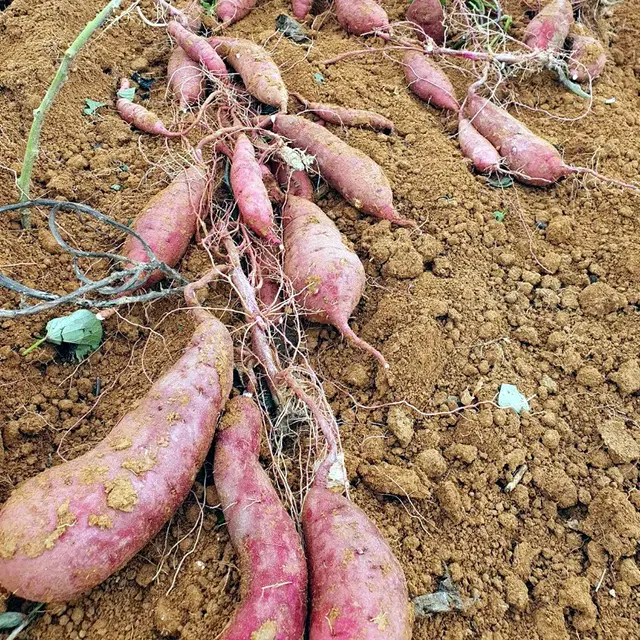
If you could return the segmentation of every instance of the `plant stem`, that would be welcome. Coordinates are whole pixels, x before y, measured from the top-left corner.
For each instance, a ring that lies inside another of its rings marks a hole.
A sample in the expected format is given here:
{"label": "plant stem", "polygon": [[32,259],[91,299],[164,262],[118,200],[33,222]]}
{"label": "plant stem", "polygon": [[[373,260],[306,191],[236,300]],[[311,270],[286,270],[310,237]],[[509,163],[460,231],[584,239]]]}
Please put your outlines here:
{"label": "plant stem", "polygon": [[[30,185],[33,166],[39,152],[39,141],[45,115],[68,76],[70,66],[78,53],[97,29],[99,29],[115,9],[119,8],[122,0],[111,0],[86,26],[66,51],[58,69],[40,105],[34,112],[34,116],[27,143],[20,176],[17,180],[17,186],[20,192],[20,202],[30,200]],[[26,208],[22,215],[22,226],[27,229],[31,227],[30,210]]]}

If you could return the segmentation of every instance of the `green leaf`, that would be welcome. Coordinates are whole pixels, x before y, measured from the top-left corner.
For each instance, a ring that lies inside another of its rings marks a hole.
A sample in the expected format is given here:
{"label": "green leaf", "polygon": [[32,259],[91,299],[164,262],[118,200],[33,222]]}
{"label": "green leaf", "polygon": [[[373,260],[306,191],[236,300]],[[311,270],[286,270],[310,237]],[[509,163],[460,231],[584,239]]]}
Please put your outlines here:
{"label": "green leaf", "polygon": [[319,84],[323,83],[325,80],[325,78],[322,73],[318,72],[317,72],[313,74],[314,80]]}
{"label": "green leaf", "polygon": [[0,631],[3,631],[13,629],[19,626],[26,620],[27,616],[24,614],[17,612],[6,612],[0,615]]}
{"label": "green leaf", "polygon": [[503,210],[499,210],[493,211],[493,217],[499,222],[503,222],[508,211],[509,210],[505,209]]}
{"label": "green leaf", "polygon": [[122,98],[126,100],[133,101],[135,94],[135,90],[134,86],[129,88],[120,90],[117,92],[117,96]]}
{"label": "green leaf", "polygon": [[103,334],[102,322],[94,314],[87,310],[78,310],[70,315],[53,319],[47,325],[47,332],[46,339],[54,344],[60,345],[64,343],[76,345],[75,352],[76,359],[80,360],[100,346]]}
{"label": "green leaf", "polygon": [[492,177],[487,179],[487,184],[492,187],[497,188],[508,188],[514,185],[514,179],[509,176],[501,176],[503,177],[496,178]]}
{"label": "green leaf", "polygon": [[86,106],[83,111],[84,114],[89,115],[95,115],[96,111],[100,108],[106,106],[106,103],[99,102],[85,97],[85,102]]}
{"label": "green leaf", "polygon": [[116,183],[117,184],[111,184],[109,188],[114,191],[119,191],[123,188],[122,187],[121,185]]}

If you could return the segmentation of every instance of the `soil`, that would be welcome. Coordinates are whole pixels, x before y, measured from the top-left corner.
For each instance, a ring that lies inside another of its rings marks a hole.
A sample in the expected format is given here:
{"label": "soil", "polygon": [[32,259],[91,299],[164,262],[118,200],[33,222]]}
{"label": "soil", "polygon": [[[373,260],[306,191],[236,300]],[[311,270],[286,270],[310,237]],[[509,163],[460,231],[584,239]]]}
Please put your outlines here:
{"label": "soil", "polygon": [[[493,187],[469,169],[456,146],[454,120],[409,95],[399,65],[380,57],[353,58],[326,69],[321,60],[363,45],[329,18],[315,34],[311,50],[274,36],[275,17],[289,8],[285,0],[267,0],[231,31],[269,45],[289,87],[308,97],[378,111],[396,122],[394,135],[351,129],[339,134],[382,164],[392,183],[399,212],[420,222],[422,234],[397,229],[356,212],[331,191],[320,203],[356,248],[368,271],[367,295],[355,313],[352,328],[382,351],[392,367],[388,380],[367,355],[349,345],[332,329],[308,326],[311,354],[341,426],[353,500],[375,520],[404,567],[412,597],[436,590],[446,568],[463,597],[478,599],[466,612],[438,615],[415,621],[415,640],[478,638],[485,640],[640,637],[640,494],[637,463],[640,458],[640,227],[637,195],[599,182],[570,178],[549,189]],[[194,325],[179,297],[127,308],[106,323],[106,338],[100,350],[78,365],[62,358],[47,344],[22,357],[55,312],[0,322],[0,503],[27,477],[90,449],[181,353]],[[170,123],[179,116],[164,92],[170,43],[163,29],[146,26],[133,11],[94,38],[73,64],[72,73],[46,119],[34,173],[33,195],[84,202],[127,224],[176,170],[183,148],[131,130],[112,109],[117,79],[135,71],[155,80],[145,103]],[[76,602],[51,606],[22,636],[35,639],[102,638],[117,640],[217,637],[239,600],[239,575],[225,529],[220,525],[208,464],[189,499],[155,540],[120,572]],[[505,85],[523,121],[557,145],[571,164],[597,166],[602,173],[637,182],[640,153],[640,15],[631,1],[607,8],[594,26],[608,48],[608,62],[591,107],[544,72]],[[0,2],[0,203],[18,201],[14,184],[32,117],[68,44],[102,6],[102,0],[33,2]],[[42,214],[34,214],[34,230],[21,231],[17,215],[5,214],[0,222],[1,273],[60,294],[76,287],[70,257],[57,249]],[[123,238],[115,231],[69,218],[66,229],[84,249],[115,249]],[[530,400],[530,411],[517,414],[493,404],[501,383],[515,384]],[[194,280],[209,264],[205,251],[194,244],[179,269]],[[447,66],[459,97],[470,80],[470,68]],[[527,23],[525,3],[509,2],[516,38]],[[402,19],[407,0],[383,1],[392,20]],[[210,288],[210,306],[226,307],[228,290]],[[0,593],[0,610],[26,608],[24,601]],[[83,115],[86,98],[108,103],[93,116]],[[523,463],[528,469],[513,492],[504,490]],[[19,296],[2,290],[2,307],[17,308]],[[141,3],[146,15],[156,17],[149,1]],[[199,529],[202,498],[207,506]]]}

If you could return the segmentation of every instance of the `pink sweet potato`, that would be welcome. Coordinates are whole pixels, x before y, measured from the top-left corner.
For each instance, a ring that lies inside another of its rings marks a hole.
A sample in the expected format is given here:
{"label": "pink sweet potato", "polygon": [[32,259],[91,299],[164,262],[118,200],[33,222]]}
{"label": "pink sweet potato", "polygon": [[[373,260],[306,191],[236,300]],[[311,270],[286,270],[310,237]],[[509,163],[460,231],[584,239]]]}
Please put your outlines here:
{"label": "pink sweet potato", "polygon": [[298,20],[302,21],[306,19],[308,15],[312,8],[313,0],[292,0],[292,6],[294,17]]}
{"label": "pink sweet potato", "polygon": [[340,25],[349,33],[356,35],[373,34],[386,34],[389,30],[389,20],[386,11],[374,0],[335,0],[335,7],[336,17]]}
{"label": "pink sweet potato", "polygon": [[309,640],[334,640],[338,638],[346,640],[410,640],[412,633],[413,613],[409,600],[405,576],[390,547],[376,527],[361,509],[341,495],[335,493],[316,481],[306,496],[302,513],[302,521],[310,575],[310,604]]}
{"label": "pink sweet potato", "polygon": [[490,142],[498,151],[508,169],[519,181],[536,186],[548,186],[572,172],[570,168],[565,165],[560,154],[552,144],[532,132],[523,124],[503,109],[477,94],[474,90],[470,89],[467,97],[466,112],[476,130]]}
{"label": "pink sweet potato", "polygon": [[406,13],[406,19],[419,27],[418,36],[423,40],[425,35],[433,39],[438,44],[442,44],[445,36],[444,19],[444,11],[440,0],[413,0]]}
{"label": "pink sweet potato", "polygon": [[213,37],[208,40],[212,45],[241,77],[247,91],[256,99],[268,105],[279,108],[284,114],[287,110],[288,94],[287,89],[283,81],[278,67],[264,48],[248,40],[238,38],[218,37]]}
{"label": "pink sweet potato", "polygon": [[247,16],[255,6],[257,0],[218,0],[216,8],[216,14],[219,20],[228,25],[236,22]]}
{"label": "pink sweet potato", "polygon": [[178,99],[181,110],[188,110],[191,105],[195,104],[200,100],[204,93],[204,75],[199,64],[190,58],[190,57],[180,46],[176,46],[171,55],[168,62],[168,75],[169,85]]}
{"label": "pink sweet potato", "polygon": [[322,126],[298,116],[277,115],[274,119],[273,128],[275,132],[289,139],[294,147],[307,151],[314,156],[321,176],[351,204],[356,208],[375,217],[386,219],[403,226],[415,226],[413,222],[400,217],[393,205],[393,196],[390,184],[381,167],[368,156],[347,144]]}
{"label": "pink sweet potato", "polygon": [[183,135],[181,132],[175,133],[168,130],[160,118],[154,113],[142,106],[133,102],[129,99],[122,96],[120,92],[124,91],[130,88],[130,81],[126,78],[122,78],[116,103],[116,109],[123,120],[141,131],[154,135],[161,135],[167,137],[177,137]]}
{"label": "pink sweet potato", "polygon": [[168,25],[167,31],[176,42],[189,56],[193,60],[201,64],[216,77],[226,77],[228,73],[226,66],[223,61],[214,48],[210,44],[207,39],[190,31],[173,19]]}
{"label": "pink sweet potato", "polygon": [[359,127],[368,127],[374,130],[383,131],[393,131],[394,126],[392,121],[374,112],[365,110],[356,109],[352,109],[332,104],[311,102],[307,100],[299,93],[290,93],[294,98],[304,105],[305,109],[309,111],[326,122],[342,126]]}
{"label": "pink sweet potato", "polygon": [[525,30],[524,43],[533,50],[538,50],[556,52],[561,50],[568,35],[574,20],[572,6],[570,0],[552,0],[530,21]]}
{"label": "pink sweet potato", "polygon": [[463,155],[471,161],[475,169],[480,172],[494,172],[498,171],[500,167],[501,157],[496,149],[485,137],[481,135],[468,119],[463,117],[460,112],[458,128],[458,139]]}
{"label": "pink sweet potato", "polygon": [[605,50],[600,41],[589,35],[581,25],[576,25],[580,29],[571,35],[571,42],[570,53],[568,61],[569,73],[571,79],[578,82],[588,82],[597,79],[602,73],[607,61]]}
{"label": "pink sweet potato", "polygon": [[355,334],[348,324],[348,319],[359,302],[365,288],[365,270],[358,256],[344,244],[341,234],[335,225],[317,205],[303,198],[289,195],[282,212],[284,229],[284,273],[291,281],[294,292],[305,316],[314,322],[331,324],[356,345],[372,354],[384,367],[388,366],[382,354]]}
{"label": "pink sweet potato", "polygon": [[214,479],[231,541],[239,557],[242,585],[242,602],[218,640],[247,640],[254,638],[285,640],[301,640],[304,634],[307,604],[307,568],[300,538],[293,521],[283,506],[267,475],[260,465],[258,458],[262,425],[261,411],[249,397],[236,397],[228,403],[216,437]]}
{"label": "pink sweet potato", "polygon": [[231,390],[233,367],[233,344],[227,329],[216,318],[208,317],[198,325],[189,345],[177,363],[155,383],[136,408],[125,416],[95,448],[74,460],[48,469],[17,487],[0,511],[0,585],[21,597],[40,602],[72,600],[102,582],[124,565],[151,540],[172,515],[187,495],[210,447],[217,419]]}
{"label": "pink sweet potato", "polygon": [[422,100],[444,109],[459,111],[459,105],[455,95],[453,86],[444,72],[437,67],[426,55],[416,51],[408,50],[403,56],[403,66],[406,80],[412,92]]}
{"label": "pink sweet potato", "polygon": [[230,170],[230,181],[238,206],[241,221],[259,236],[274,244],[279,245],[280,241],[275,231],[275,226],[273,210],[262,176],[260,166],[255,156],[255,151],[252,143],[245,134],[240,134],[237,139]]}
{"label": "pink sweet potato", "polygon": [[314,189],[312,182],[307,173],[301,170],[295,170],[282,161],[275,164],[276,177],[281,187],[287,193],[311,200],[313,199]]}
{"label": "pink sweet potato", "polygon": [[[196,229],[201,205],[207,182],[207,176],[204,167],[192,166],[182,171],[168,186],[153,197],[134,222],[133,229],[145,240],[159,260],[172,267],[176,265],[184,254]],[[121,255],[140,262],[148,262],[149,258],[142,244],[131,236],[127,236]],[[164,277],[163,272],[158,270],[150,274],[140,287],[150,287]]]}

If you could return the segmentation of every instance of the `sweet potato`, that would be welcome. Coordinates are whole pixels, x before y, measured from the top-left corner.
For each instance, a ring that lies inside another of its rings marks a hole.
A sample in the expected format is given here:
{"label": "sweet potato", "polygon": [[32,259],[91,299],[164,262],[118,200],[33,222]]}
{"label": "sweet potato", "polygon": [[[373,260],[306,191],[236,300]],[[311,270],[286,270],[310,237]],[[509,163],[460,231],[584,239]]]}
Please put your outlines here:
{"label": "sweet potato", "polygon": [[302,21],[306,19],[308,14],[311,10],[313,2],[313,0],[292,0],[292,8],[295,19]]}
{"label": "sweet potato", "polygon": [[305,171],[299,170],[295,170],[282,161],[275,163],[275,175],[281,187],[287,193],[311,200],[313,200],[314,188],[310,178]]}
{"label": "sweet potato", "polygon": [[386,12],[378,3],[373,0],[335,0],[335,7],[336,17],[339,23],[347,32],[355,35],[374,34],[380,35],[385,34],[389,31],[389,20]]}
{"label": "sweet potato", "polygon": [[570,53],[568,61],[569,73],[571,79],[578,82],[589,82],[598,78],[602,73],[607,61],[605,50],[601,42],[595,38],[589,35],[582,25],[575,25],[575,32],[571,34],[571,42]]}
{"label": "sweet potato", "polygon": [[168,25],[167,31],[176,42],[188,55],[193,60],[201,64],[216,77],[226,77],[228,74],[227,68],[222,59],[208,41],[207,39],[190,31],[173,19]]}
{"label": "sweet potato", "polygon": [[182,133],[175,133],[168,130],[160,118],[154,113],[147,109],[143,106],[135,103],[131,100],[120,95],[120,92],[125,91],[130,88],[130,81],[126,78],[122,78],[120,83],[119,92],[116,102],[116,109],[123,120],[141,131],[154,135],[161,135],[167,137],[177,137],[183,135]]}
{"label": "sweet potato", "polygon": [[20,597],[41,602],[72,600],[102,582],[124,565],[151,540],[172,515],[187,495],[212,442],[217,418],[231,390],[233,367],[233,344],[227,329],[216,318],[208,317],[198,325],[189,345],[177,363],[154,384],[135,409],[124,416],[108,436],[90,451],[72,461],[48,469],[16,488],[0,511],[0,584]]}
{"label": "sweet potato", "polygon": [[365,270],[358,256],[344,244],[339,230],[317,205],[303,198],[289,195],[283,208],[284,244],[285,248],[283,269],[286,276],[290,279],[297,299],[305,316],[314,322],[331,324],[356,345],[372,354],[386,368],[387,364],[382,354],[355,334],[348,324],[348,319],[359,302],[365,287]]}
{"label": "sweet potato", "polygon": [[216,8],[216,14],[219,20],[228,25],[232,24],[246,17],[256,5],[257,0],[218,0]]}
{"label": "sweet potato", "polygon": [[524,44],[534,50],[539,50],[556,52],[561,50],[568,35],[574,20],[572,6],[570,0],[551,0],[531,21],[526,27],[524,37]]}
{"label": "sweet potato", "polygon": [[316,481],[306,496],[302,513],[302,522],[310,576],[310,605],[309,640],[333,640],[337,638],[371,640],[410,640],[412,633],[413,613],[409,600],[405,576],[390,547],[376,527],[361,509],[341,495],[335,493]]}
{"label": "sweet potato", "polygon": [[320,125],[296,116],[278,115],[273,118],[273,128],[275,132],[289,139],[295,147],[306,151],[314,156],[321,176],[351,204],[356,208],[375,217],[386,219],[403,226],[415,226],[414,222],[401,218],[393,206],[393,196],[390,184],[381,167],[365,154],[349,145]]}
{"label": "sweet potato", "polygon": [[242,585],[242,602],[228,625],[219,637],[220,640],[247,640],[254,638],[285,640],[301,640],[305,627],[307,603],[307,568],[300,538],[293,521],[283,506],[267,475],[260,465],[258,459],[262,424],[261,411],[249,397],[237,397],[227,403],[226,412],[220,423],[216,439],[214,467],[214,480],[225,518],[231,542],[239,557]]}
{"label": "sweet potato", "polygon": [[255,151],[252,143],[245,134],[240,134],[237,139],[230,170],[230,181],[238,206],[242,222],[259,236],[274,244],[279,245],[280,241],[275,231],[275,224],[272,206],[265,186],[263,182],[260,166],[255,156]]}
{"label": "sweet potato", "polygon": [[[192,166],[182,171],[168,186],[153,197],[134,222],[133,228],[149,245],[158,259],[172,267],[176,265],[184,254],[196,229],[201,205],[207,182],[206,170],[202,167]],[[128,235],[121,254],[139,262],[149,262],[146,251],[139,241]],[[158,270],[150,274],[140,287],[150,287],[164,277],[163,272]]]}
{"label": "sweet potato", "polygon": [[264,48],[248,40],[237,38],[213,37],[208,40],[212,45],[241,77],[248,92],[256,99],[268,105],[276,107],[285,114],[287,109],[288,93],[277,66]]}
{"label": "sweet potato", "polygon": [[180,46],[176,46],[171,55],[168,62],[168,82],[178,100],[182,110],[188,110],[191,105],[195,104],[200,100],[204,93],[204,76],[201,68]]}
{"label": "sweet potato", "polygon": [[548,186],[572,172],[564,163],[560,154],[552,144],[533,133],[523,124],[505,110],[479,95],[472,89],[467,94],[466,112],[476,130],[494,145],[504,160],[506,166],[520,182],[538,186]]}
{"label": "sweet potato", "polygon": [[420,28],[417,32],[419,37],[423,40],[425,35],[433,39],[438,44],[442,44],[445,36],[444,19],[444,11],[440,0],[413,0],[406,12],[406,19]]}
{"label": "sweet potato", "polygon": [[477,171],[482,172],[494,172],[499,170],[501,158],[497,150],[485,137],[481,135],[469,120],[463,116],[461,111],[459,118],[458,129],[458,139],[463,155],[470,160]]}
{"label": "sweet potato", "polygon": [[309,111],[326,122],[342,126],[363,127],[368,127],[374,130],[383,131],[393,131],[394,126],[392,121],[374,112],[365,110],[347,108],[337,105],[322,103],[311,102],[307,100],[299,93],[290,93],[294,98],[304,105],[305,109]]}
{"label": "sweet potato", "polygon": [[403,66],[406,80],[411,91],[422,100],[444,109],[459,111],[459,105],[455,95],[453,86],[444,72],[437,67],[426,55],[416,51],[409,50],[403,54]]}

